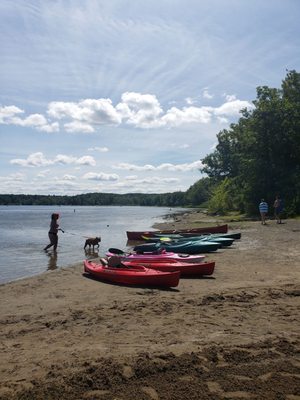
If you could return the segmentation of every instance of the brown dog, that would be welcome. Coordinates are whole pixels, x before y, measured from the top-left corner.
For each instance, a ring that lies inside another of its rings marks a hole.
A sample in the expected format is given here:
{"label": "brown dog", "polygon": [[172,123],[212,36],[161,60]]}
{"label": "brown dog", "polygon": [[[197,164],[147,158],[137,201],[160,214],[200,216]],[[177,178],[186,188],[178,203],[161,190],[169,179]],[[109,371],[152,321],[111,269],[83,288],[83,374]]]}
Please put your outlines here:
{"label": "brown dog", "polygon": [[99,247],[99,243],[101,242],[101,238],[100,237],[96,237],[94,238],[90,238],[86,239],[84,247],[84,250],[88,245],[90,249],[91,246],[93,246],[93,251],[94,249],[94,247],[97,246]]}

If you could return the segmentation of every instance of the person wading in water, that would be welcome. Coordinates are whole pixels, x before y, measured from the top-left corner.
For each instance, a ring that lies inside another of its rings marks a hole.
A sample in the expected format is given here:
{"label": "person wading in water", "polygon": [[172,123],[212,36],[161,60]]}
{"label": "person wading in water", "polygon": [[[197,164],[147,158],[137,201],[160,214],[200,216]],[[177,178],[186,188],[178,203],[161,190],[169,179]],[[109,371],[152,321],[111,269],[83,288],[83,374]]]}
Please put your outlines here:
{"label": "person wading in water", "polygon": [[44,251],[46,251],[53,246],[54,251],[56,251],[58,243],[58,232],[59,230],[63,232],[64,234],[64,231],[60,228],[58,223],[59,215],[58,213],[53,213],[51,217],[50,229],[49,230],[48,234],[50,242],[44,249]]}

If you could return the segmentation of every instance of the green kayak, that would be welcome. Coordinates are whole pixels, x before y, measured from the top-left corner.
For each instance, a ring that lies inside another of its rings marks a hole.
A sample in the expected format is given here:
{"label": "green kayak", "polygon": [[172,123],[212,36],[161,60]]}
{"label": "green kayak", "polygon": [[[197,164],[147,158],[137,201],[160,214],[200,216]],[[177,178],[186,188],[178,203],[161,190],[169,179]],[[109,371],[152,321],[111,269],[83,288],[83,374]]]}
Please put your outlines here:
{"label": "green kayak", "polygon": [[134,247],[134,251],[139,253],[143,253],[157,251],[164,249],[168,252],[182,253],[189,254],[196,254],[205,253],[218,250],[221,246],[221,244],[217,242],[207,241],[203,241],[185,241],[181,243],[174,242],[168,243],[163,243],[159,242],[155,243],[149,243],[138,245]]}
{"label": "green kayak", "polygon": [[177,244],[189,242],[200,242],[198,241],[205,242],[215,242],[219,243],[223,246],[231,246],[235,239],[220,236],[208,235],[206,236],[199,236],[187,238],[183,237],[178,237],[176,238],[172,236],[158,237],[143,237],[146,242],[151,243],[157,243],[159,242],[164,243],[168,243]]}

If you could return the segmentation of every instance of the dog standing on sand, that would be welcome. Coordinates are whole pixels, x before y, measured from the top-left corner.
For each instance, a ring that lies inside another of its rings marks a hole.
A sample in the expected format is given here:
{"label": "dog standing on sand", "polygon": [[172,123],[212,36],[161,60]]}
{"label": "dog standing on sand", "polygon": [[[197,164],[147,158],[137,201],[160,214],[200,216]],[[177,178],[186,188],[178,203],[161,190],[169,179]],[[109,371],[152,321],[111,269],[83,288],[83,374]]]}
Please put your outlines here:
{"label": "dog standing on sand", "polygon": [[93,251],[95,246],[99,247],[99,243],[101,242],[101,238],[100,237],[96,237],[94,238],[90,238],[86,239],[84,247],[84,250],[88,245],[90,249],[91,247],[93,247]]}

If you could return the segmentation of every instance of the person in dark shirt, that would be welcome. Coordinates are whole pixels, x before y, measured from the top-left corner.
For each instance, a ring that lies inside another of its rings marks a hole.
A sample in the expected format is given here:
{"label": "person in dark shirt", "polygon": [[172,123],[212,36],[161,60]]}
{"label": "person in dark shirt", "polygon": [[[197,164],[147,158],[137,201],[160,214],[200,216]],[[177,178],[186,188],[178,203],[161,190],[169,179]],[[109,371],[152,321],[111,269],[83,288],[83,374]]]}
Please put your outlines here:
{"label": "person in dark shirt", "polygon": [[50,229],[49,230],[48,234],[50,242],[44,249],[46,251],[53,246],[54,251],[56,251],[58,243],[58,232],[59,230],[63,232],[64,234],[64,231],[60,228],[58,223],[59,215],[58,213],[53,213],[51,217]]}
{"label": "person in dark shirt", "polygon": [[273,207],[274,207],[274,214],[277,221],[277,224],[281,224],[281,215],[283,208],[283,204],[282,200],[278,194],[275,199]]}

